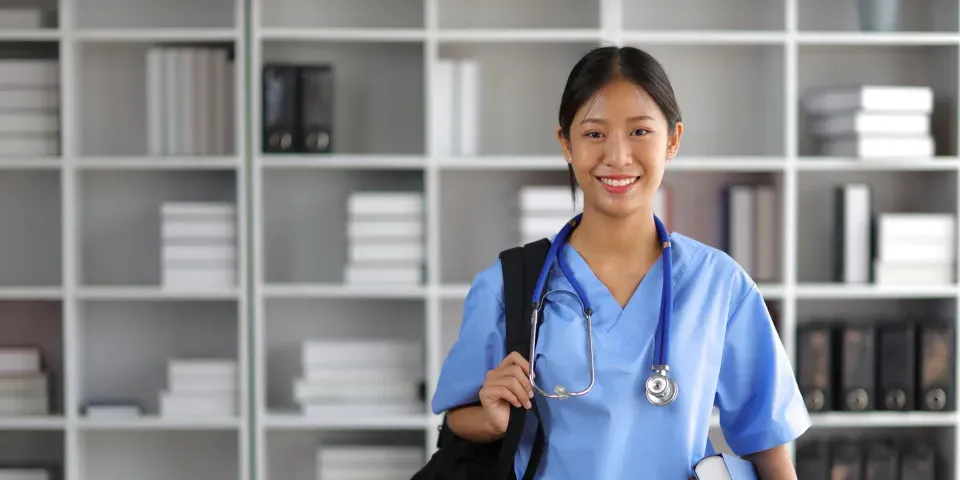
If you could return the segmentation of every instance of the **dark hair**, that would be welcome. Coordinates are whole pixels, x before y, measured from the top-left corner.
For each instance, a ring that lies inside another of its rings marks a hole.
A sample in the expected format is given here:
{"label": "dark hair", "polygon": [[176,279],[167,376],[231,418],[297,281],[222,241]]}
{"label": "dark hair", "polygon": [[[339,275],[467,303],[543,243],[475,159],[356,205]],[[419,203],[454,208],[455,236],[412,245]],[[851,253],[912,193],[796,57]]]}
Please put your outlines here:
{"label": "dark hair", "polygon": [[[671,84],[664,68],[651,54],[634,47],[603,46],[589,51],[575,64],[568,77],[561,99],[559,110],[559,123],[563,137],[569,139],[571,125],[574,117],[580,108],[608,83],[617,78],[623,78],[638,85],[651,95],[667,119],[669,130],[673,131],[676,125],[681,119],[681,113]],[[575,196],[577,184],[572,166],[568,166],[571,188]]]}

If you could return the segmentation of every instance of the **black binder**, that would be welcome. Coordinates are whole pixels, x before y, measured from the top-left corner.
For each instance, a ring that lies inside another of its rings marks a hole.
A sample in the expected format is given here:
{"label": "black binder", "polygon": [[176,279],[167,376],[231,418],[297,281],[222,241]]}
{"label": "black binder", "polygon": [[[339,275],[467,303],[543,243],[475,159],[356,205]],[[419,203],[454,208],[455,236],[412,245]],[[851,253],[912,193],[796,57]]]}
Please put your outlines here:
{"label": "black binder", "polygon": [[930,322],[919,326],[919,340],[918,381],[919,385],[918,398],[921,410],[932,411],[954,410],[954,329],[949,325]]}
{"label": "black binder", "polygon": [[301,112],[298,128],[298,151],[305,153],[327,153],[332,151],[333,100],[334,80],[332,65],[304,65],[300,69],[299,96],[301,100]]}
{"label": "black binder", "polygon": [[834,362],[831,326],[825,322],[817,322],[803,325],[798,328],[797,345],[797,380],[806,406],[809,412],[818,413],[830,410],[834,402],[832,383],[832,366]]}
{"label": "black binder", "polygon": [[917,349],[916,328],[911,322],[882,325],[879,329],[878,381],[879,409],[891,411],[910,411],[916,409],[916,381]]}
{"label": "black binder", "polygon": [[839,359],[835,366],[837,395],[835,405],[835,409],[843,411],[856,411],[860,412],[874,410],[876,405],[876,328],[868,325],[838,325],[836,329],[835,346]]}
{"label": "black binder", "polygon": [[296,151],[297,143],[299,109],[298,76],[298,68],[292,65],[276,64],[268,64],[263,68],[262,81],[262,153],[292,153]]}

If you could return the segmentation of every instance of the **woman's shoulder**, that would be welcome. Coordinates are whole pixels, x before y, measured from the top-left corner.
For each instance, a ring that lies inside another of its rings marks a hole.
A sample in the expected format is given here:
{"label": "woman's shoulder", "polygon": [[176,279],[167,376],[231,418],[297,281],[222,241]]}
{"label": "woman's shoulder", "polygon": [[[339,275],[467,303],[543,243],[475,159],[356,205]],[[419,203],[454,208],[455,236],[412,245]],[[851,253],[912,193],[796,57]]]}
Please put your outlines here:
{"label": "woman's shoulder", "polygon": [[672,259],[675,266],[673,273],[676,282],[683,283],[696,281],[701,284],[712,285],[714,289],[720,287],[734,297],[740,298],[756,284],[748,273],[731,255],[719,248],[680,233],[672,232],[671,237]]}
{"label": "woman's shoulder", "polygon": [[503,291],[504,285],[500,258],[496,258],[476,274],[471,283],[468,290],[465,301],[465,308],[468,308],[479,305],[490,306],[495,306],[502,310],[503,306]]}

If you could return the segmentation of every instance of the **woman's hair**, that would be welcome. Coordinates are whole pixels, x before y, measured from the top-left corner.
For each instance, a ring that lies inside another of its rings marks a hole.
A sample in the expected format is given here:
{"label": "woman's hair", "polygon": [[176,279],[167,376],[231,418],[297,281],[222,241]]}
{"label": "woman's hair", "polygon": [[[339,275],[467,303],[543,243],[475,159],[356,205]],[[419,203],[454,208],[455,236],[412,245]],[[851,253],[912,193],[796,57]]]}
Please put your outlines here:
{"label": "woman's hair", "polygon": [[[681,118],[681,113],[671,84],[664,68],[655,58],[645,51],[632,47],[605,46],[594,49],[586,54],[575,64],[568,77],[561,99],[559,110],[559,125],[564,138],[569,139],[571,126],[574,117],[581,107],[609,83],[618,78],[626,79],[644,89],[654,100],[665,116],[671,133]],[[568,166],[571,188],[575,196],[577,184],[572,166]]]}

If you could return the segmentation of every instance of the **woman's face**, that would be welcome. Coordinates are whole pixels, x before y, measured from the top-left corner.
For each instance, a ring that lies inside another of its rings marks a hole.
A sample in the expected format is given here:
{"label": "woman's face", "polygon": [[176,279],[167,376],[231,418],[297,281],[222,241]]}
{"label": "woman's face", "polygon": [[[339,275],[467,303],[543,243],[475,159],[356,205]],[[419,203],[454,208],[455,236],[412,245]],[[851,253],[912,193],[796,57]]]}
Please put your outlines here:
{"label": "woman's face", "polygon": [[669,131],[667,119],[651,96],[642,88],[624,79],[616,79],[583,105],[572,121],[568,142],[558,128],[558,136],[568,163],[572,165],[575,176],[583,192],[585,209],[593,209],[610,216],[621,217],[645,211],[652,211],[653,198],[661,182],[666,161],[676,154],[683,126],[678,123],[673,132]]}

